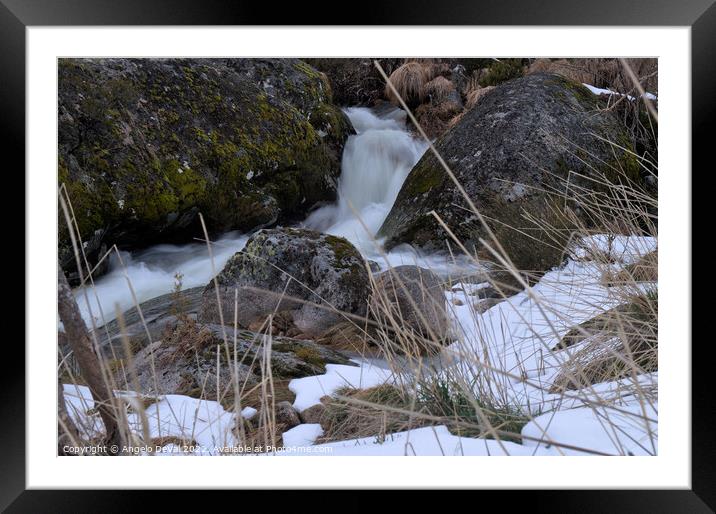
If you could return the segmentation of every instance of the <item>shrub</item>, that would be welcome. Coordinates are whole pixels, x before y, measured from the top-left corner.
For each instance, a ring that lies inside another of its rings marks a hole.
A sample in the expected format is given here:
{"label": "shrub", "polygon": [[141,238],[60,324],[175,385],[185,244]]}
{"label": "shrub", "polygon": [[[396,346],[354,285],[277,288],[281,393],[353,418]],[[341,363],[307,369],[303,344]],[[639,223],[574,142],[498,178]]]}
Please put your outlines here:
{"label": "shrub", "polygon": [[484,75],[479,80],[479,85],[483,87],[490,86],[495,86],[507,81],[524,75],[524,68],[522,63],[522,59],[503,59],[492,64]]}
{"label": "shrub", "polygon": [[415,109],[415,115],[418,122],[428,137],[432,139],[439,137],[447,131],[451,122],[462,110],[460,106],[452,102],[444,102],[438,105],[430,103],[422,104]]}
{"label": "shrub", "polygon": [[343,388],[339,390],[332,396],[324,400],[325,410],[321,417],[321,424],[325,432],[318,442],[327,442],[366,437],[375,437],[382,442],[387,434],[421,426],[426,423],[411,416],[412,406],[409,398],[402,389],[393,385],[385,384],[366,389]]}
{"label": "shrub", "polygon": [[450,431],[457,435],[468,437],[483,437],[492,438],[496,430],[500,439],[521,442],[520,434],[523,427],[528,423],[531,418],[515,408],[505,405],[500,405],[478,395],[467,387],[462,386],[459,382],[450,378],[438,378],[421,383],[418,392],[418,402],[423,412],[442,418]]}

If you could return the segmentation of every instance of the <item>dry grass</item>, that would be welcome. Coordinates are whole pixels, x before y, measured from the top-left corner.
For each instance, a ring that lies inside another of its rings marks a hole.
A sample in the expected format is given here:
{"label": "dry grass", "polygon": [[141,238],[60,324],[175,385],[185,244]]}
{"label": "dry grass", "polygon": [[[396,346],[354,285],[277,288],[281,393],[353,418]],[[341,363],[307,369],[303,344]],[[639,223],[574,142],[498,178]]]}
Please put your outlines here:
{"label": "dry grass", "polygon": [[[594,85],[590,81],[594,79],[594,75],[593,71],[589,71],[585,67],[566,59],[559,59],[557,60],[545,58],[541,58],[535,60],[528,68],[527,74],[540,73],[553,73],[558,74],[578,83],[588,83]],[[589,66],[594,70],[594,65]]]}
{"label": "dry grass", "polygon": [[437,76],[426,84],[424,87],[424,95],[428,97],[433,104],[438,104],[449,99],[450,95],[456,91],[455,85],[448,79],[443,76]]}
{"label": "dry grass", "polygon": [[427,135],[432,139],[439,137],[446,132],[454,118],[462,113],[462,107],[453,102],[444,102],[437,105],[430,103],[426,103],[418,106],[415,110],[416,117]]}
{"label": "dry grass", "polygon": [[430,62],[424,62],[410,61],[402,65],[394,71],[390,76],[390,81],[399,94],[397,94],[390,88],[386,88],[385,93],[386,98],[393,104],[398,104],[398,98],[404,98],[409,105],[416,106],[423,103],[426,98],[426,86],[435,76],[436,72],[436,68],[434,64]]}
{"label": "dry grass", "polygon": [[622,269],[616,272],[609,270],[606,271],[603,277],[603,282],[610,287],[628,287],[646,282],[658,282],[658,251],[653,251],[642,257],[635,263],[629,264]]}
{"label": "dry grass", "polygon": [[[635,59],[593,58],[581,59],[536,59],[529,67],[527,73],[545,72],[558,74],[578,83],[585,83],[621,94],[603,97],[608,105],[607,109],[612,110],[627,128],[634,144],[640,154],[649,154],[652,160],[656,161],[657,151],[657,127],[654,119],[656,111],[652,108],[650,100],[643,98],[644,91],[658,95],[658,59],[641,58]],[[631,100],[622,95],[631,96]]]}
{"label": "dry grass", "polygon": [[[615,58],[541,59],[536,60],[530,64],[527,73],[535,73],[542,72],[559,74],[576,82],[589,84],[598,87],[625,93],[634,90],[635,85],[626,72],[623,65]],[[635,73],[643,87],[649,92],[658,93],[657,68],[657,59],[641,58],[627,59],[627,61]]]}
{"label": "dry grass", "polygon": [[465,104],[467,110],[474,108],[480,100],[487,94],[494,89],[495,86],[488,86],[484,87],[476,85],[467,90],[466,96],[466,100]]}
{"label": "dry grass", "polygon": [[[441,224],[463,255],[474,258],[476,265],[490,259],[502,272],[492,276],[492,285],[504,299],[520,289],[530,292],[530,284],[538,278],[531,270],[545,268],[544,263],[558,264],[566,254],[565,249],[573,242],[594,234],[658,235],[657,200],[653,192],[627,177],[625,170],[617,168],[606,171],[590,170],[590,177],[583,177],[591,186],[579,187],[573,183],[548,191],[552,201],[543,208],[516,212],[512,223],[506,226],[490,226],[490,220],[485,219],[453,175],[449,167],[431,144],[430,148],[467,203],[469,213],[475,216],[487,234],[478,255],[474,255],[457,240],[446,225]],[[574,359],[560,360],[559,370],[569,383],[576,384],[579,389],[570,389],[571,396],[561,387],[560,394],[586,402],[608,419],[610,410],[620,409],[614,399],[596,393],[591,386],[596,381],[625,377],[633,378],[655,369],[657,348],[654,343],[658,320],[654,315],[638,321],[622,315],[616,323],[603,326],[591,349],[608,351],[607,343],[626,334],[618,365],[615,360],[593,359],[595,368],[585,378],[584,367],[575,370]],[[519,411],[519,406],[510,405],[510,391],[515,388],[515,379],[525,380],[527,370],[514,374],[503,371],[501,363],[484,362],[489,348],[498,343],[506,335],[485,333],[475,353],[460,353],[459,358],[468,370],[454,380],[476,405],[485,399],[504,410],[517,409],[518,415],[533,414]],[[620,275],[629,286],[609,290],[615,301],[626,303],[633,301],[634,279],[656,275],[656,258],[640,263],[638,277],[627,268],[627,273]],[[652,405],[656,400],[656,387],[643,388],[634,381],[631,392],[643,405]],[[539,326],[534,327],[534,351],[541,355],[551,353]],[[643,176],[657,178],[656,162],[635,155]],[[531,296],[541,310],[562,318],[559,306],[544,304],[538,296]],[[426,372],[420,369],[420,361],[417,356],[412,359],[414,376],[421,376]],[[595,260],[594,264],[606,272],[613,269],[613,262]],[[542,384],[531,381],[531,385],[549,394],[552,384]],[[564,207],[568,205],[579,205],[579,212]],[[594,240],[586,239],[594,244],[593,255],[599,251]],[[649,433],[648,421],[644,418],[645,430]],[[411,341],[406,341],[405,348],[411,348]],[[490,433],[490,423],[483,423]],[[549,327],[554,334],[558,333],[555,327]],[[479,320],[479,312],[473,315]],[[475,408],[478,413],[485,409]],[[529,325],[535,322],[524,320]],[[502,430],[493,426],[498,433]]]}
{"label": "dry grass", "polygon": [[388,434],[402,431],[424,425],[418,420],[414,420],[410,413],[411,402],[400,388],[390,385],[382,385],[366,389],[355,389],[345,388],[337,391],[335,395],[326,399],[320,419],[320,423],[325,432],[318,442],[326,442],[368,437],[375,437],[377,441],[383,442]]}
{"label": "dry grass", "polygon": [[580,389],[598,383],[611,381],[658,370],[658,295],[655,289],[634,297],[630,303],[609,311],[570,331],[559,344],[559,348],[573,348],[564,362],[562,368],[553,381],[551,392]]}

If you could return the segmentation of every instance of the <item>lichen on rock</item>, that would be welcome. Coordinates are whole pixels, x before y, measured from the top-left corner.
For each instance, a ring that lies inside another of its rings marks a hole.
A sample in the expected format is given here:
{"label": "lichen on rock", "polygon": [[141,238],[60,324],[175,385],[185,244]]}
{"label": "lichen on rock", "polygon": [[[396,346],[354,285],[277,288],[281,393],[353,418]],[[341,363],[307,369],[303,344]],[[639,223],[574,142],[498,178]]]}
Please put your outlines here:
{"label": "lichen on rock", "polygon": [[[599,186],[587,178],[597,170],[616,181],[623,176],[639,181],[639,166],[624,128],[613,114],[600,108],[599,99],[583,86],[557,75],[534,74],[500,84],[462,117],[436,144],[436,148],[473,202],[496,231],[511,244],[523,247],[524,265],[531,271],[543,271],[561,262],[560,250],[531,259],[535,243],[535,234],[526,235],[515,228],[526,227],[525,212],[539,219],[549,217],[560,203],[556,201],[568,181],[590,190]],[[457,237],[469,247],[477,248],[479,239],[486,237],[485,231],[434,154],[428,151],[412,169],[378,235],[386,238],[387,249],[405,242],[426,249],[443,250],[449,237],[432,214],[434,210]]]}
{"label": "lichen on rock", "polygon": [[240,326],[246,327],[273,314],[290,311],[294,324],[303,335],[314,336],[351,316],[365,316],[369,292],[369,283],[367,267],[359,252],[345,239],[304,229],[282,228],[261,230],[251,237],[243,250],[232,257],[216,278],[219,289],[220,306],[218,302],[213,280],[204,289],[200,321],[217,323],[234,319],[235,303],[239,306],[236,317]]}
{"label": "lichen on rock", "polygon": [[[303,217],[316,203],[335,200],[343,144],[353,131],[345,115],[332,103],[331,92],[325,76],[298,59],[61,59],[58,66],[59,92],[59,183],[65,185],[83,240],[102,229],[105,243],[135,248],[147,243],[187,241],[200,234],[197,215],[201,211],[212,234],[234,229],[245,231]],[[66,229],[60,229],[60,247],[69,247],[69,238]],[[62,264],[71,268],[71,259]]]}

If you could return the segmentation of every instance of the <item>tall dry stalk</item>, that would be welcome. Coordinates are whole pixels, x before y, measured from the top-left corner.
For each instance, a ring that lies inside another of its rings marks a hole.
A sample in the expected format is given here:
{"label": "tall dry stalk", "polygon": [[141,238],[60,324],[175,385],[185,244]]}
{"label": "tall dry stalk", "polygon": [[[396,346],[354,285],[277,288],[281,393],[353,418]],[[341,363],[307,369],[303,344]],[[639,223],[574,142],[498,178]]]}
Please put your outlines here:
{"label": "tall dry stalk", "polygon": [[119,427],[123,416],[110,384],[103,377],[101,372],[102,366],[86,328],[85,324],[63,271],[58,262],[58,311],[69,343],[82,374],[82,378],[86,381],[105,427],[105,436],[106,444],[120,448],[124,446],[123,430]]}

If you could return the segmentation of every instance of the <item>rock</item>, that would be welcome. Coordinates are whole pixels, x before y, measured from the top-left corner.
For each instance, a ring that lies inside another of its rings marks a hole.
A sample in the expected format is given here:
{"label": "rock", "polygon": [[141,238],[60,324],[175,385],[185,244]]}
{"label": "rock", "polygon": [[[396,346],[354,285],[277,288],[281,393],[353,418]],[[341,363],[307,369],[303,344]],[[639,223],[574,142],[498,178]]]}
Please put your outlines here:
{"label": "rock", "polygon": [[[140,390],[144,394],[185,394],[196,398],[203,392],[205,398],[216,399],[217,391],[216,382],[219,375],[219,391],[228,406],[233,406],[233,389],[226,357],[228,350],[233,370],[234,355],[238,365],[238,378],[250,386],[243,389],[248,390],[260,380],[265,345],[271,344],[271,359],[269,364],[275,386],[295,378],[325,373],[325,365],[330,363],[351,365],[350,360],[337,351],[322,346],[312,341],[260,334],[245,330],[238,330],[235,347],[233,327],[196,322],[196,313],[201,304],[203,288],[195,288],[149,300],[139,305],[146,319],[150,343],[135,307],[123,313]],[[115,374],[115,380],[120,389],[135,389],[121,340],[119,324],[115,320],[97,331],[101,350]],[[219,367],[217,372],[217,348],[219,352]],[[228,338],[228,348],[224,341]]]}
{"label": "rock", "polygon": [[482,314],[496,305],[504,301],[504,298],[489,297],[473,303],[473,310],[475,314]]}
{"label": "rock", "polygon": [[302,423],[298,413],[291,403],[286,401],[282,401],[275,405],[275,423],[283,426],[285,431]]}
{"label": "rock", "polygon": [[381,268],[380,267],[379,263],[373,260],[367,260],[370,272],[373,273],[379,272]]}
{"label": "rock", "polygon": [[[283,446],[283,433],[301,424],[301,420],[298,413],[289,401],[280,401],[274,405],[271,401],[261,407],[258,412],[246,426],[248,429],[246,436],[247,441],[251,446],[264,445],[274,446],[273,445]],[[265,440],[268,435],[268,441]]]}
{"label": "rock", "polygon": [[[201,302],[203,287],[197,287],[184,290],[179,293],[169,293],[149,300],[140,304],[141,311],[146,325],[142,323],[139,313],[135,307],[130,308],[122,314],[125,327],[124,335],[127,337],[130,348],[136,351],[147,346],[152,342],[160,340],[167,325],[175,324],[178,319],[176,315],[180,314],[195,320]],[[101,351],[107,358],[120,357],[125,357],[119,321],[115,319],[102,326],[98,327],[96,335],[101,343]]]}
{"label": "rock", "polygon": [[308,408],[300,412],[300,417],[302,422],[308,424],[321,424],[321,422],[326,413],[327,408],[323,403],[319,403]]}
{"label": "rock", "polygon": [[[224,342],[224,331],[221,326],[184,320],[165,329],[163,338],[138,351],[133,358],[138,383],[141,394],[180,394],[217,400],[217,374],[219,378],[219,395],[224,405],[233,406],[234,390],[230,372],[236,357],[237,373],[241,386],[246,392],[261,381],[264,346],[271,343],[271,373],[274,381],[323,374],[327,363],[351,364],[349,360],[338,352],[321,346],[311,341],[279,337],[271,337],[243,330],[238,331],[235,348],[233,329],[227,329],[228,346]],[[126,359],[121,358],[111,362],[119,388],[134,388]],[[232,365],[227,367],[227,351]],[[219,366],[217,370],[217,350]]]}
{"label": "rock", "polygon": [[[201,234],[197,213],[201,211],[212,234],[234,229],[246,231],[284,220],[302,219],[315,203],[335,200],[343,145],[353,130],[347,117],[333,104],[327,77],[298,59],[61,59],[58,66],[59,94],[59,182],[65,184],[92,265],[103,247],[140,247],[148,242],[182,242]],[[69,249],[68,233],[63,222],[59,242],[64,266],[71,270],[74,260]]]}
{"label": "rock", "polygon": [[[599,99],[583,86],[556,75],[534,74],[500,84],[461,117],[457,124],[438,141],[436,149],[445,160],[469,196],[479,208],[520,269],[538,271],[549,269],[561,261],[561,249],[541,251],[539,241],[548,240],[543,231],[535,230],[527,236],[511,228],[528,226],[524,212],[544,221],[552,221],[555,206],[565,204],[546,192],[550,187],[563,192],[570,171],[590,176],[590,165],[612,177],[614,166],[619,165],[632,180],[639,180],[639,166],[634,156],[602,141],[599,137],[633,149],[624,128],[612,113],[599,109]],[[403,243],[434,250],[445,249],[448,236],[430,213],[434,210],[462,242],[471,247],[480,248],[479,239],[486,237],[485,231],[469,207],[432,152],[428,151],[411,171],[377,236],[386,238],[387,249]],[[571,182],[589,190],[595,188],[594,182],[571,175]]]}
{"label": "rock", "polygon": [[[275,312],[290,311],[295,325],[305,336],[315,336],[345,319],[341,312],[362,317],[366,313],[369,290],[369,280],[366,265],[358,251],[345,239],[305,229],[285,228],[259,231],[250,238],[243,250],[232,257],[217,278],[222,311],[227,322],[233,319],[235,297],[233,292],[238,289],[238,324],[244,327]],[[205,287],[199,319],[206,322],[220,323],[213,280]]]}
{"label": "rock", "polygon": [[501,298],[504,296],[504,293],[501,293],[498,289],[491,285],[487,285],[476,290],[470,294],[480,299]]}
{"label": "rock", "polygon": [[386,308],[392,315],[401,319],[404,326],[427,338],[436,337],[441,340],[448,337],[449,323],[446,308],[446,301],[443,282],[430,270],[410,265],[406,265],[393,268],[375,276],[376,285],[374,294],[371,300],[371,308],[373,316],[380,320],[386,320],[387,316]]}
{"label": "rock", "polygon": [[344,321],[331,327],[315,339],[318,344],[335,349],[355,354],[366,355],[371,355],[377,351],[377,346],[375,328],[373,325],[358,322]]}

